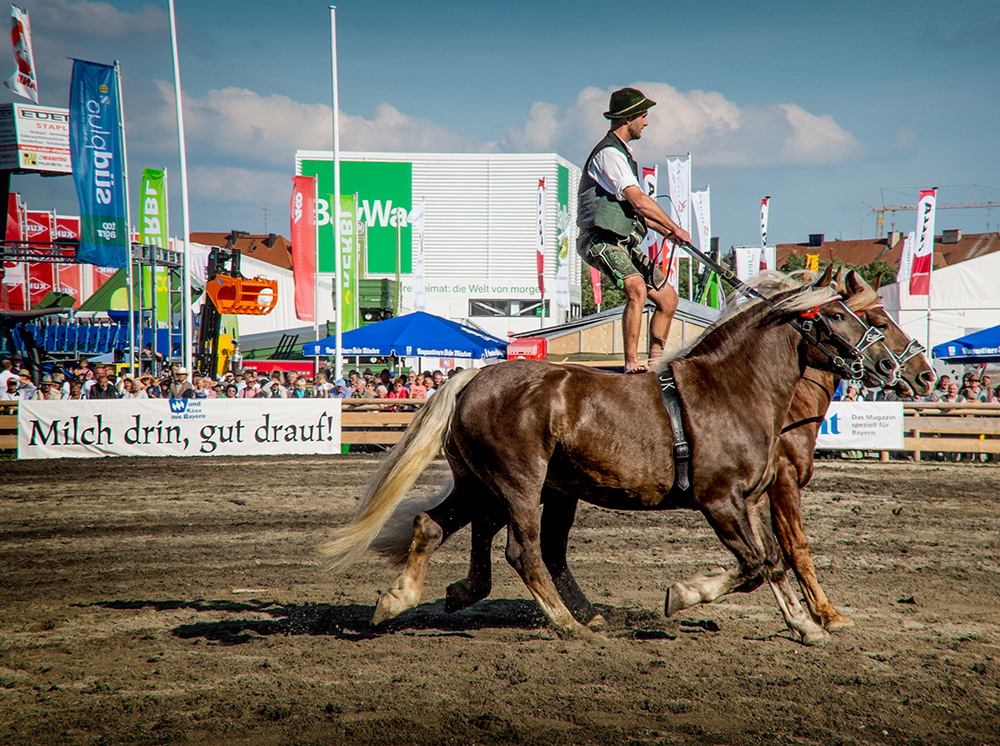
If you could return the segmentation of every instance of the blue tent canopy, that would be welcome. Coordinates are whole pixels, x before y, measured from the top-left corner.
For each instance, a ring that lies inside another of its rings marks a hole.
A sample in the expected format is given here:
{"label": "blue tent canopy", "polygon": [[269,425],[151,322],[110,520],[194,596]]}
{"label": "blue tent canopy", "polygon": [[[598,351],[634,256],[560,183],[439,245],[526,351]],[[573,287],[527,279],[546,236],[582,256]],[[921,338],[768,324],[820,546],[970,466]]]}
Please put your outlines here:
{"label": "blue tent canopy", "polygon": [[[506,355],[507,342],[462,324],[422,312],[415,312],[350,331],[342,335],[343,355],[358,356],[439,357],[473,359],[503,359]],[[335,338],[330,337],[303,345],[303,354],[308,357],[317,355],[326,356],[335,354]]]}
{"label": "blue tent canopy", "polygon": [[1000,362],[1000,324],[956,339],[936,346],[932,350],[934,357],[955,364],[983,364],[993,362]]}

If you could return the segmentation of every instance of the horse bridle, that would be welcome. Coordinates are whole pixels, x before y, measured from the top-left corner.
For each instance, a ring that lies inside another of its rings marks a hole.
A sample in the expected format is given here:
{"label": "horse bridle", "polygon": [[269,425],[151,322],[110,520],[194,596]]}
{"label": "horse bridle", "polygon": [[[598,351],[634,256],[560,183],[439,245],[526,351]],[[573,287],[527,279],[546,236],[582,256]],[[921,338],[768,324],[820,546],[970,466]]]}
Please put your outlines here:
{"label": "horse bridle", "polygon": [[[859,381],[864,375],[865,352],[884,338],[882,332],[865,322],[842,303],[844,310],[866,330],[858,342],[853,344],[831,328],[827,319],[819,312],[818,307],[797,316],[788,317],[767,297],[737,277],[733,271],[716,262],[687,242],[680,242],[685,249],[697,257],[745,296],[760,300],[774,311],[786,317],[785,321],[798,330],[806,342],[828,358],[843,377]],[[814,329],[821,331],[837,349],[832,349],[817,336]],[[898,371],[899,363],[894,354],[888,353],[896,362]],[[894,373],[894,381],[898,379],[898,373]]]}

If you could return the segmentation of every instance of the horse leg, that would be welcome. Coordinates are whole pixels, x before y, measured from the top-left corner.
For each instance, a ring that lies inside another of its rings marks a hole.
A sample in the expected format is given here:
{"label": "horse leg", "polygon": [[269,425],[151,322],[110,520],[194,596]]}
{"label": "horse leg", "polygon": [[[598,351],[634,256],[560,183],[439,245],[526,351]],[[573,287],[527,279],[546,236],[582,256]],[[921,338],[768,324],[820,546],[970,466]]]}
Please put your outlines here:
{"label": "horse leg", "polygon": [[674,583],[667,591],[664,610],[667,617],[681,610],[700,603],[710,602],[735,590],[748,591],[760,586],[764,581],[763,573],[764,555],[757,543],[742,494],[736,493],[712,500],[706,500],[702,506],[702,512],[722,542],[736,557],[738,566],[729,570],[718,568],[685,581]]}
{"label": "horse leg", "polygon": [[845,627],[853,626],[853,620],[837,611],[829,601],[818,581],[809,548],[809,543],[803,528],[801,509],[801,493],[797,471],[782,458],[775,481],[768,491],[771,504],[773,529],[781,547],[799,582],[811,613],[827,630],[831,631]]}
{"label": "horse leg", "polygon": [[500,510],[483,517],[473,520],[469,571],[467,577],[448,586],[446,594],[445,609],[450,613],[465,608],[489,595],[492,588],[492,542],[495,535],[507,522],[507,515]]}
{"label": "horse leg", "polygon": [[800,604],[787,579],[787,569],[771,528],[770,502],[765,494],[760,496],[749,512],[752,527],[759,543],[763,547],[765,555],[765,567],[764,572],[787,626],[807,645],[818,645],[826,642],[827,634],[805,611]]}
{"label": "horse leg", "polygon": [[538,501],[523,497],[524,492],[519,492],[517,497],[510,503],[510,517],[506,553],[506,560],[518,573],[554,629],[562,638],[591,638],[593,632],[575,620],[561,598],[543,560],[540,540],[541,526],[541,505]]}
{"label": "horse leg", "polygon": [[593,629],[603,629],[604,621],[582,591],[568,567],[566,557],[570,530],[574,522],[578,500],[550,494],[543,497],[540,538],[543,561],[548,569],[559,595],[575,619]]}
{"label": "horse leg", "polygon": [[405,568],[395,583],[387,592],[380,594],[373,616],[373,624],[378,624],[416,606],[420,600],[430,556],[447,537],[470,522],[472,509],[461,486],[461,482],[456,478],[451,491],[443,502],[428,512],[420,513],[414,518],[412,539]]}

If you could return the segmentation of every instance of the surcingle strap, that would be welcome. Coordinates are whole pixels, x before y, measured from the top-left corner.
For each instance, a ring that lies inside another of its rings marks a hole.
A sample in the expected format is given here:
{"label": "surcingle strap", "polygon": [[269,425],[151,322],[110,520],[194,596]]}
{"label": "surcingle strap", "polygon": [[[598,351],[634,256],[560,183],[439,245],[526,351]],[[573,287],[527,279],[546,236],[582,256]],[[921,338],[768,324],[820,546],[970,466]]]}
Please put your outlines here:
{"label": "surcingle strap", "polygon": [[673,434],[674,469],[675,479],[674,488],[682,492],[688,492],[691,488],[690,466],[691,458],[690,446],[686,439],[686,435],[683,424],[681,402],[674,378],[671,366],[667,365],[657,376],[661,392],[661,397],[669,418]]}

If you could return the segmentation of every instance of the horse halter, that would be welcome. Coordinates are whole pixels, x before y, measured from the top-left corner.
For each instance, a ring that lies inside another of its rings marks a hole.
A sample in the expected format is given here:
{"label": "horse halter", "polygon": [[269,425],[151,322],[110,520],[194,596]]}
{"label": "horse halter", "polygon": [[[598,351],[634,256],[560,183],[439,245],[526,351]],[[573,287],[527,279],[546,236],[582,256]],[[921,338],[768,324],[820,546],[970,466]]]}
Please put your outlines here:
{"label": "horse halter", "polygon": [[[902,370],[904,364],[914,357],[926,353],[926,349],[915,339],[911,339],[906,347],[899,353],[895,353],[886,345],[886,349],[889,354],[896,362],[899,370]],[[889,322],[897,329],[902,332],[901,328],[891,317],[887,317]],[[870,308],[883,308],[882,304],[878,304]],[[897,380],[901,376],[897,375]]]}
{"label": "horse halter", "polygon": [[[881,331],[867,324],[844,304],[841,303],[843,310],[863,328],[864,332],[858,342],[853,344],[833,329],[824,315],[816,308],[788,321],[800,332],[807,343],[813,346],[830,360],[843,377],[853,380],[860,380],[864,374],[865,351],[883,340],[884,336]],[[814,332],[814,328],[818,328],[830,341],[836,350],[832,349],[822,342]],[[894,371],[893,383],[899,375]]]}

